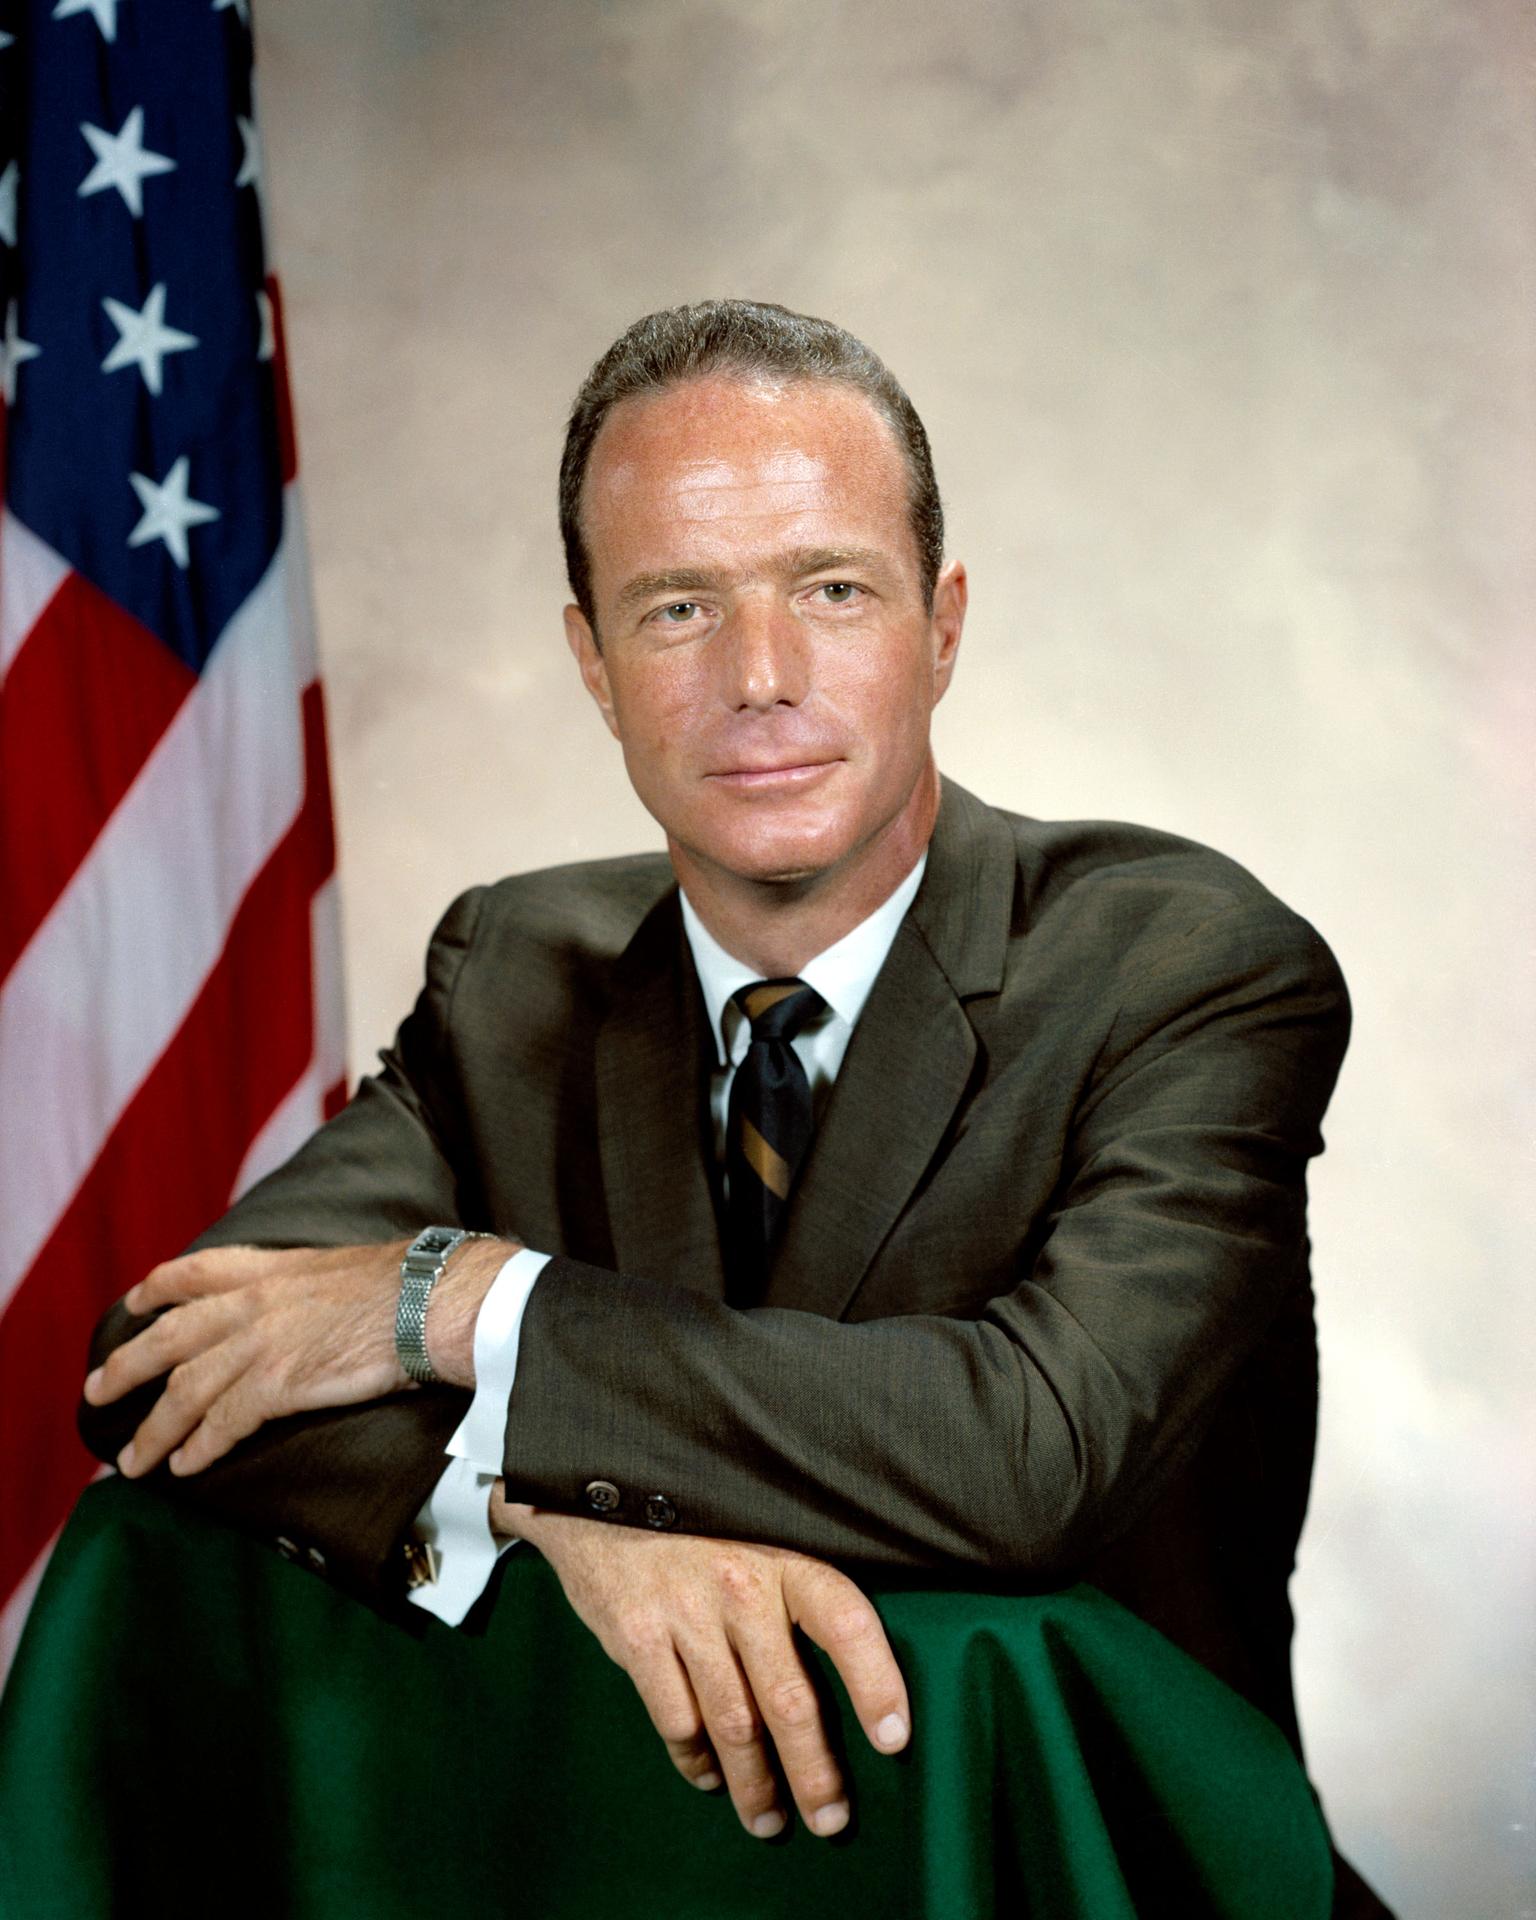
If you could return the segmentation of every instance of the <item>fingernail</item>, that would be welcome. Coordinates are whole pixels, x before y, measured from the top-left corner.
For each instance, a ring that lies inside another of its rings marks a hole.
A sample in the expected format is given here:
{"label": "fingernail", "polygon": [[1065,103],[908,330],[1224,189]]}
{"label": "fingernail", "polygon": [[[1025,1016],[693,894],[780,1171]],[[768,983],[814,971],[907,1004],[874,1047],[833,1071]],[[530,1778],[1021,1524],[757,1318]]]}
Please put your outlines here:
{"label": "fingernail", "polygon": [[878,1745],[888,1748],[894,1748],[905,1742],[908,1735],[907,1723],[899,1714],[891,1713],[882,1719],[875,1730],[875,1738]]}
{"label": "fingernail", "polygon": [[135,1444],[131,1441],[122,1448],[117,1458],[117,1465],[121,1473],[129,1474],[133,1472],[135,1464]]}
{"label": "fingernail", "polygon": [[811,1815],[809,1823],[813,1831],[819,1836],[828,1837],[839,1832],[847,1825],[849,1818],[849,1805],[844,1799],[823,1805]]}
{"label": "fingernail", "polygon": [[92,1398],[100,1386],[103,1374],[103,1369],[99,1367],[89,1373],[85,1381],[84,1389],[87,1399]]}
{"label": "fingernail", "polygon": [[722,1786],[722,1779],[719,1773],[712,1770],[695,1778],[693,1783],[700,1791],[711,1792]]}
{"label": "fingernail", "polygon": [[774,1837],[784,1830],[785,1818],[782,1812],[774,1810],[755,1817],[751,1825],[751,1831],[756,1837],[767,1839]]}
{"label": "fingernail", "polygon": [[182,1450],[178,1449],[169,1456],[168,1464],[172,1474],[180,1474],[183,1470],[185,1456]]}

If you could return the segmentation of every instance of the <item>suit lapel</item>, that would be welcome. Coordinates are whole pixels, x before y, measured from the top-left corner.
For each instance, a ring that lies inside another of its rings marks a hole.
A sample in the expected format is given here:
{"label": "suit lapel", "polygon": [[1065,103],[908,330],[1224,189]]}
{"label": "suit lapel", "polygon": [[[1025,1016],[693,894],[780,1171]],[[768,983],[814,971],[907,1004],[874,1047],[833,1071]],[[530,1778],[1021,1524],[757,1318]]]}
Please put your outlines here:
{"label": "suit lapel", "polygon": [[704,1136],[704,1019],[701,1000],[674,889],[653,909],[616,965],[613,995],[596,1044],[597,1121],[606,1200],[618,1269],[636,1276],[688,1287],[713,1298],[724,1297],[724,1276],[709,1174],[713,1148]]}
{"label": "suit lapel", "polygon": [[1018,863],[1012,833],[999,816],[947,781],[923,884],[898,934],[859,1021],[797,1187],[764,1304],[843,1315],[882,1245],[942,1145],[972,1078],[979,1047],[963,1002],[1001,988]]}
{"label": "suit lapel", "polygon": [[764,1302],[840,1317],[938,1148],[968,1082],[976,1051],[975,1036],[947,980],[909,921],[903,923],[854,1034],[796,1189]]}

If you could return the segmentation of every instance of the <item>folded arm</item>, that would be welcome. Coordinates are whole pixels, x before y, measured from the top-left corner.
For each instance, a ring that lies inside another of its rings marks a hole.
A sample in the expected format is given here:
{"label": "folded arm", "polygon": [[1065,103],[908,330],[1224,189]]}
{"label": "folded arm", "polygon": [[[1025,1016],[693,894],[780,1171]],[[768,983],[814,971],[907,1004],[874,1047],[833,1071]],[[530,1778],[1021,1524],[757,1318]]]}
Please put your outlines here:
{"label": "folded arm", "polygon": [[[105,1406],[152,1382],[163,1382],[155,1402],[115,1458],[120,1471],[134,1477],[165,1463],[178,1476],[196,1474],[271,1420],[417,1390],[395,1356],[392,1313],[406,1241],[348,1248],[280,1250],[235,1247],[194,1253],[158,1266],[124,1297],[123,1306],[146,1323],[133,1339],[115,1349],[86,1377],[85,1400],[92,1407]],[[496,1269],[513,1249],[500,1241],[465,1245],[432,1296],[429,1330],[440,1379],[469,1388],[475,1379],[468,1358],[476,1307]]]}
{"label": "folded arm", "polygon": [[975,1320],[913,1315],[850,1324],[779,1308],[740,1312],[693,1294],[562,1260],[551,1262],[529,1302],[506,1436],[505,1481],[513,1496],[576,1512],[594,1476],[621,1488],[612,1522],[647,1525],[646,1496],[664,1492],[682,1529],[780,1542],[834,1560],[1061,1577],[1126,1528],[1197,1445],[1224,1391],[1306,1273],[1305,1174],[1348,1035],[1348,1002],[1331,956],[1309,928],[1281,909],[1239,907],[1213,916],[1142,974],[1124,1003],[1074,1120],[1067,1160],[1039,1253],[1013,1289],[986,1303]]}
{"label": "folded arm", "polygon": [[[779,1308],[741,1312],[685,1291],[556,1258],[531,1293],[506,1435],[505,1474],[510,1497],[581,1514],[594,1478],[622,1490],[611,1523],[645,1525],[645,1497],[664,1492],[683,1531],[766,1541],[831,1558],[936,1567],[1061,1571],[1122,1528],[1197,1442],[1219,1396],[1305,1270],[1305,1171],[1348,1035],[1347,999],[1330,955],[1306,926],[1279,908],[1231,907],[1190,931],[1129,992],[1076,1115],[1056,1201],[1031,1268],[972,1320],[916,1315],[851,1324]],[[468,934],[462,906],[434,945],[429,985],[382,1074],[287,1166],[245,1198],[201,1244],[320,1245],[456,1218],[477,1226],[451,1167],[474,1164],[443,1139],[455,1093],[444,1066],[454,960]],[[395,1437],[420,1430],[391,1517],[400,1539],[431,1483],[436,1427],[411,1420],[412,1394],[395,1406]],[[110,1459],[127,1438],[123,1419],[84,1408],[86,1440]],[[273,1511],[308,1496],[311,1474],[272,1487]],[[202,1476],[211,1505],[228,1463]],[[350,1416],[366,1428],[378,1407]]]}

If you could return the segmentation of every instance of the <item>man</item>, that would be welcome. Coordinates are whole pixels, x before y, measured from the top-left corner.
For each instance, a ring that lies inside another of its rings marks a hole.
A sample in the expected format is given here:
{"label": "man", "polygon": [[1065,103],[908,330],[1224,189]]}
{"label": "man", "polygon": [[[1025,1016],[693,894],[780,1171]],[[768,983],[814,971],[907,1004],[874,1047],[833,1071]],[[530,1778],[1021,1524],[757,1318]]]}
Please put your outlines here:
{"label": "man", "polygon": [[[710,302],[641,320],[600,360],[576,401],[561,475],[571,650],[669,854],[533,874],[464,896],[435,934],[425,990],[376,1079],[185,1257],[148,1275],[109,1322],[83,1419],[96,1446],[132,1475],[160,1467],[383,1603],[402,1589],[414,1531],[443,1555],[411,1597],[461,1618],[507,1537],[526,1538],[552,1561],[576,1610],[632,1675],[680,1770],[701,1787],[725,1783],[748,1830],[772,1835],[788,1817],[773,1761],[813,1831],[838,1832],[849,1807],[792,1634],[797,1623],[833,1653],[869,1739],[892,1752],[909,1738],[907,1697],[874,1612],[835,1562],[920,1567],[957,1582],[1094,1580],[1212,1667],[1296,1738],[1286,1588],[1310,1477],[1316,1385],[1303,1178],[1348,1036],[1344,985],[1318,936],[1229,860],[1142,828],[1018,820],[939,780],[929,720],[953,673],[967,599],[964,567],[942,559],[942,518],[925,434],[905,395],[871,352],[831,325],[749,302]],[[494,1237],[430,1239],[401,1266],[411,1236],[432,1225]]]}

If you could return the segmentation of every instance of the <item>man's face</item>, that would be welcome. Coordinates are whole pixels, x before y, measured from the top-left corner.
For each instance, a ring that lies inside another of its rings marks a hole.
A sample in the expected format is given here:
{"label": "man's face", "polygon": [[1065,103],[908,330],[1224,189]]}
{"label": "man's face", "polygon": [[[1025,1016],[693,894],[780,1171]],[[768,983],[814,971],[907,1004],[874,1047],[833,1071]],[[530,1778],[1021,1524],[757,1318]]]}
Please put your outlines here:
{"label": "man's face", "polygon": [[898,860],[895,879],[926,839],[937,794],[929,746],[930,713],[949,683],[966,602],[963,569],[951,564],[927,609],[907,506],[907,470],[891,428],[861,393],[827,381],[770,385],[714,376],[618,405],[600,430],[585,480],[582,509],[600,647],[578,609],[566,609],[567,634],[588,686],[622,747],[635,791],[664,828],[682,877],[784,882]]}

